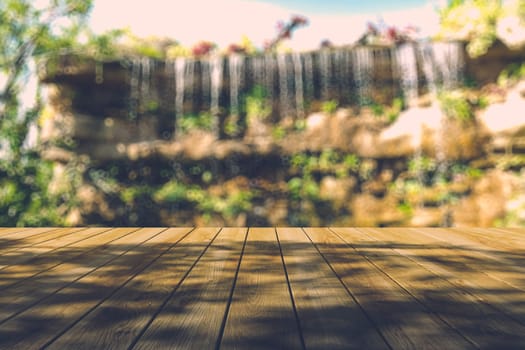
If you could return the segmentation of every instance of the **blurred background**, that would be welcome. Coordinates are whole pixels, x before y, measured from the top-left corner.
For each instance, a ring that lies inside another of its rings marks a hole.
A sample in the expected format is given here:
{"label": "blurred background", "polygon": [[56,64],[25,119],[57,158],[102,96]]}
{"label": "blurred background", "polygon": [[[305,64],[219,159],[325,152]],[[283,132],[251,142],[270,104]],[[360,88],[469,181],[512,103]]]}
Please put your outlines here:
{"label": "blurred background", "polygon": [[192,225],[267,226],[525,226],[525,0],[374,1],[204,0],[177,2],[162,0],[4,0],[0,5],[0,226],[175,226]]}

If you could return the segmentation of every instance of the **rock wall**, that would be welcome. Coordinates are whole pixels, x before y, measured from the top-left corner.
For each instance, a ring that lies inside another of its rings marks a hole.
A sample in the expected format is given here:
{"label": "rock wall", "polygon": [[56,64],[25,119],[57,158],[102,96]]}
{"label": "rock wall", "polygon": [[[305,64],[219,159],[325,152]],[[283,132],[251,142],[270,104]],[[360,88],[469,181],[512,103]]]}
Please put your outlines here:
{"label": "rock wall", "polygon": [[[283,225],[436,226],[441,225],[482,226],[525,223],[525,183],[522,168],[525,163],[525,116],[516,112],[525,108],[525,87],[522,83],[488,96],[494,104],[475,110],[474,118],[466,121],[445,117],[437,101],[420,91],[416,101],[392,122],[387,110],[377,111],[376,105],[351,104],[331,111],[319,112],[321,102],[313,99],[303,118],[279,114],[278,118],[253,115],[236,116],[233,120],[242,126],[236,133],[225,135],[222,129],[200,130],[197,125],[185,132],[175,133],[177,103],[173,98],[166,67],[158,66],[147,74],[158,84],[132,91],[128,67],[123,63],[106,63],[99,67],[91,61],[68,57],[56,68],[53,76],[43,73],[42,80],[47,86],[48,103],[41,117],[43,157],[55,162],[55,178],[52,186],[57,192],[64,191],[64,186],[76,192],[78,203],[69,213],[68,222],[73,225],[206,225]],[[486,75],[482,57],[479,61],[467,60],[464,73],[486,83],[495,77]],[[143,102],[131,109],[132,95],[137,92],[155,97],[151,106]],[[222,102],[231,101],[230,82],[224,80],[219,97]],[[231,116],[222,109],[214,115],[224,127]],[[391,79],[390,101],[401,84]],[[184,104],[184,112],[200,108]],[[516,62],[513,52],[507,62]],[[195,89],[192,96],[200,100]]]}

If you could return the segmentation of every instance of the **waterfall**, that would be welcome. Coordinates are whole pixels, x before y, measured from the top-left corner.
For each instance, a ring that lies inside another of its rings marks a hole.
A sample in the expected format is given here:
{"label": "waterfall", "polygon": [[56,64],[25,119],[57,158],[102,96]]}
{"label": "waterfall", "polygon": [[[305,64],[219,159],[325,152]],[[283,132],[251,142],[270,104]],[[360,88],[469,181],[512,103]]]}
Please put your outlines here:
{"label": "waterfall", "polygon": [[[210,60],[201,60],[200,62],[200,66],[201,90],[202,96],[200,100],[202,102],[206,101],[206,103],[210,102],[211,84],[211,83]],[[211,109],[211,104],[210,106],[210,111]]]}
{"label": "waterfall", "polygon": [[415,51],[412,43],[407,43],[401,45],[395,49],[395,64],[397,68],[397,71],[404,97],[408,105],[410,106],[416,103],[418,96],[418,75]]}
{"label": "waterfall", "polygon": [[341,48],[334,51],[334,68],[333,72],[337,80],[336,84],[337,92],[337,96],[340,103],[343,102],[343,92],[345,89],[344,85],[345,81],[344,76],[345,78],[344,69],[345,71],[344,61],[345,57],[344,56],[344,52]]}
{"label": "waterfall", "polygon": [[176,120],[175,125],[175,135],[180,136],[182,132],[181,128],[182,124],[182,120],[184,111],[184,101],[185,83],[186,79],[185,75],[186,65],[186,58],[182,57],[177,57],[173,62],[174,69],[175,75],[175,116]]}
{"label": "waterfall", "polygon": [[130,92],[130,95],[128,113],[129,119],[133,120],[137,118],[139,106],[140,95],[139,86],[140,82],[141,66],[141,60],[135,58],[131,60]]}
{"label": "waterfall", "polygon": [[219,109],[219,101],[220,93],[222,85],[223,65],[223,58],[220,56],[216,56],[210,59],[211,70],[210,70],[211,78],[210,76],[211,88],[211,94],[210,107],[213,114],[218,113]]}
{"label": "waterfall", "polygon": [[432,97],[432,99],[436,98],[438,92],[435,73],[434,52],[433,47],[430,43],[426,42],[419,45],[419,52],[422,62],[422,67],[424,75],[428,85],[428,90]]}
{"label": "waterfall", "polygon": [[329,99],[329,94],[331,79],[332,77],[331,72],[332,68],[331,59],[331,51],[328,49],[322,49],[319,55],[320,75],[321,95],[321,99],[325,101]]}
{"label": "waterfall", "polygon": [[353,57],[352,64],[354,79],[354,83],[357,89],[358,101],[360,105],[364,105],[370,102],[371,96],[373,65],[373,57],[371,49],[366,47],[357,47],[352,51]]}
{"label": "waterfall", "polygon": [[279,90],[280,110],[281,116],[289,116],[291,111],[288,81],[289,77],[288,76],[287,54],[279,54],[277,57],[278,68],[279,74]]}
{"label": "waterfall", "polygon": [[213,130],[216,136],[219,134],[219,102],[221,89],[222,85],[223,65],[223,58],[220,56],[215,56],[210,59],[210,63],[211,67],[210,72],[211,95],[210,106],[211,112],[213,116]]}
{"label": "waterfall", "polygon": [[297,52],[293,54],[293,59],[295,82],[295,96],[296,110],[297,118],[303,119],[305,115],[304,108],[304,97],[303,80],[302,65],[301,54]]}
{"label": "waterfall", "polygon": [[236,54],[232,54],[229,58],[229,66],[230,80],[229,78],[230,86],[230,109],[232,114],[239,115],[239,93],[242,82],[241,79],[241,75],[243,71],[244,56]]}
{"label": "waterfall", "polygon": [[304,59],[305,75],[305,97],[309,98],[313,98],[314,96],[314,72],[312,54],[310,53],[304,53],[303,55]]}
{"label": "waterfall", "polygon": [[141,76],[142,78],[140,91],[142,103],[142,108],[144,109],[149,101],[150,97],[151,74],[151,70],[153,62],[150,58],[145,57],[141,59],[140,67],[141,65]]}
{"label": "waterfall", "polygon": [[264,86],[264,78],[265,74],[264,67],[264,57],[260,56],[257,56],[252,58],[251,62],[251,66],[253,78],[254,85],[263,86]]}
{"label": "waterfall", "polygon": [[441,75],[444,89],[451,89],[457,87],[460,83],[462,79],[463,62],[464,58],[462,52],[462,47],[460,43],[454,42],[439,42],[433,44],[434,54],[436,65],[436,67]]}
{"label": "waterfall", "polygon": [[275,61],[274,57],[270,54],[268,54],[264,56],[264,60],[265,82],[265,86],[269,100],[271,101],[273,100],[274,90],[274,79]]}

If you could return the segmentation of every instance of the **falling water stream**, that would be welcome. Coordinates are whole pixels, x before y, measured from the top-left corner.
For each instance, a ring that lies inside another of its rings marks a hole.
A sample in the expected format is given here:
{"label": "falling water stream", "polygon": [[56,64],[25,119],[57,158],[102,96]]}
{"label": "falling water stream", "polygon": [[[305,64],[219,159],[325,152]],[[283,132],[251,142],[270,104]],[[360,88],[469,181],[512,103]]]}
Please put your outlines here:
{"label": "falling water stream", "polygon": [[[192,111],[201,111],[205,105],[215,117],[221,109],[238,115],[241,110],[241,93],[253,89],[248,84],[263,86],[269,101],[278,101],[280,115],[304,118],[306,114],[305,105],[317,97],[324,101],[335,96],[342,100],[337,102],[350,101],[349,96],[356,96],[356,103],[362,106],[373,102],[373,91],[382,81],[375,78],[378,61],[391,60],[394,81],[398,82],[408,106],[415,106],[423,80],[432,96],[436,97],[441,88],[452,89],[461,82],[463,62],[461,43],[435,43],[423,42],[418,44],[408,43],[389,49],[377,49],[361,46],[351,48],[323,49],[317,52],[268,54],[247,58],[240,54],[234,54],[224,57],[218,55],[201,59],[199,65],[199,75],[195,72],[197,65],[196,59],[182,57],[166,61],[164,70],[167,80],[172,82],[177,135],[180,131],[180,121],[190,104],[201,103]],[[144,112],[151,100],[158,98],[155,73],[159,64],[148,58],[132,59],[130,71],[130,86],[129,115],[131,119]],[[228,89],[229,100],[226,105],[222,105],[221,95],[224,89]],[[218,123],[215,119],[214,129],[218,133]],[[192,95],[199,92],[199,96]],[[420,78],[419,71],[423,73]],[[249,80],[245,81],[245,75]]]}

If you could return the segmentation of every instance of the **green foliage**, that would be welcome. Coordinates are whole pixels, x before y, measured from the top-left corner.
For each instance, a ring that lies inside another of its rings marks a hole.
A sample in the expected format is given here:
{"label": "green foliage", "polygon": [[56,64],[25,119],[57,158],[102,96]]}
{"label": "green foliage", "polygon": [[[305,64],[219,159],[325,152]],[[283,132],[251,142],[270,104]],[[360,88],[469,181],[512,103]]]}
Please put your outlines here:
{"label": "green foliage", "polygon": [[209,131],[213,129],[214,122],[213,115],[210,113],[204,112],[197,115],[189,114],[183,116],[180,122],[180,125],[183,132],[188,132],[192,130],[197,129],[205,130]]}
{"label": "green foliage", "polygon": [[170,181],[162,186],[161,188],[154,193],[153,197],[156,202],[162,202],[173,203],[185,201],[187,200],[187,187],[183,184],[177,181]]}
{"label": "green foliage", "polygon": [[442,110],[448,117],[457,119],[463,121],[467,121],[471,120],[474,116],[473,109],[464,93],[458,89],[453,91],[442,91],[438,97]]}
{"label": "green foliage", "polygon": [[403,215],[407,216],[411,216],[413,212],[413,208],[411,204],[410,203],[406,201],[403,201],[399,203],[397,207],[400,212],[404,214]]}
{"label": "green foliage", "polygon": [[447,6],[440,10],[441,23],[440,38],[449,39],[457,39],[468,40],[467,51],[471,57],[476,57],[485,54],[496,38],[496,25],[498,17],[501,13],[501,1],[497,0],[454,0],[449,2]]}
{"label": "green foliage", "polygon": [[441,24],[440,32],[437,38],[444,39],[456,39],[468,41],[467,50],[471,57],[477,57],[485,54],[497,38],[511,48],[519,48],[525,46],[525,1],[521,0],[504,1],[498,0],[453,0],[448,2],[448,5],[440,10]]}
{"label": "green foliage", "polygon": [[288,190],[290,195],[292,199],[296,200],[307,199],[315,201],[319,200],[319,187],[317,183],[309,176],[305,176],[303,177],[294,177],[287,182]]}
{"label": "green foliage", "polygon": [[435,160],[429,157],[424,156],[420,156],[411,159],[408,164],[408,170],[413,174],[417,174],[422,172],[427,173],[434,172],[437,168],[437,164]]}
{"label": "green foliage", "polygon": [[306,120],[302,119],[299,119],[294,122],[294,127],[295,131],[301,132],[305,130],[306,130]]}
{"label": "green foliage", "polygon": [[5,82],[0,87],[0,138],[3,142],[0,163],[0,181],[3,195],[0,206],[0,213],[8,213],[0,217],[0,226],[64,225],[64,214],[74,201],[70,193],[52,194],[48,188],[52,175],[52,165],[40,159],[37,150],[22,146],[27,138],[30,127],[37,120],[41,106],[39,95],[35,96],[31,107],[22,104],[19,96],[29,76],[34,73],[34,64],[40,59],[45,59],[73,50],[92,4],[91,0],[58,0],[50,1],[47,7],[37,7],[35,1],[23,0],[5,0],[0,3],[0,74]]}
{"label": "green foliage", "polygon": [[273,138],[277,141],[284,139],[284,138],[286,135],[286,131],[283,126],[277,125],[272,128],[272,134]]}
{"label": "green foliage", "polygon": [[267,94],[263,86],[256,85],[252,90],[245,98],[246,110],[246,115],[249,121],[254,118],[263,120],[269,116],[271,112],[271,103],[268,99]]}
{"label": "green foliage", "polygon": [[228,193],[224,196],[220,196],[212,195],[202,188],[195,185],[186,185],[177,181],[170,181],[164,185],[153,194],[154,200],[159,203],[181,203],[186,204],[206,215],[217,214],[221,215],[226,218],[232,218],[244,212],[248,212],[252,207],[251,201],[253,197],[253,193],[241,190]]}
{"label": "green foliage", "polygon": [[137,200],[144,196],[148,196],[148,197],[152,195],[154,190],[150,186],[144,185],[140,185],[136,186],[125,187],[122,191],[119,192],[121,200],[125,203],[129,205],[133,204]]}
{"label": "green foliage", "polygon": [[229,118],[226,122],[224,126],[224,131],[227,135],[232,137],[238,135],[240,131],[240,127],[239,124],[235,118]]}
{"label": "green foliage", "polygon": [[334,113],[337,109],[338,105],[338,102],[335,100],[327,100],[329,101],[324,101],[321,105],[321,111],[325,113],[330,115]]}
{"label": "green foliage", "polygon": [[382,105],[378,103],[373,103],[370,107],[374,116],[379,117],[383,116],[385,112],[385,107]]}
{"label": "green foliage", "polygon": [[404,99],[401,97],[395,97],[393,101],[391,107],[387,109],[386,113],[387,119],[390,122],[394,122],[398,117],[401,112],[404,108],[405,106]]}
{"label": "green foliage", "polygon": [[498,85],[502,87],[506,87],[516,83],[525,77],[525,63],[517,64],[519,63],[514,63],[505,68],[499,75],[497,81]]}

